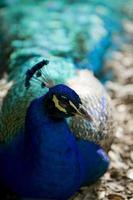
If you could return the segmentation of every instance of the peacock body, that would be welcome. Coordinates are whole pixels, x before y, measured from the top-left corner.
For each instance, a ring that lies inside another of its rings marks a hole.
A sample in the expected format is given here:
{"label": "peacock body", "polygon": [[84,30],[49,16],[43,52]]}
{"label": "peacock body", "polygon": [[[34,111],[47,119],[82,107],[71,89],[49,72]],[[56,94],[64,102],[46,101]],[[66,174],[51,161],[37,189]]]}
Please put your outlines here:
{"label": "peacock body", "polygon": [[[6,133],[2,131],[3,136],[1,141],[6,141],[9,139],[23,126],[26,112],[28,106],[33,99],[43,94],[48,90],[42,89],[36,84],[33,85],[27,93],[23,85],[24,80],[27,69],[32,67],[36,63],[46,57],[50,61],[48,68],[50,79],[54,80],[55,84],[64,83],[77,91],[83,101],[85,106],[91,114],[93,121],[92,123],[88,122],[77,117],[72,118],[69,122],[71,128],[78,138],[84,134],[84,138],[93,141],[102,145],[105,149],[109,149],[112,141],[114,129],[113,126],[113,114],[110,100],[102,84],[88,71],[86,73],[85,69],[92,69],[97,76],[101,72],[102,64],[99,64],[108,48],[111,38],[109,27],[103,28],[107,23],[104,19],[104,11],[101,15],[96,12],[94,17],[95,5],[92,4],[88,5],[81,3],[74,3],[70,5],[69,3],[59,1],[50,3],[46,1],[36,4],[20,4],[18,8],[13,7],[5,8],[2,14],[2,44],[3,54],[1,65],[8,66],[9,70],[9,79],[16,82],[5,99],[2,110],[3,115],[2,120],[6,120],[6,123],[1,123],[3,127],[3,130],[7,130]],[[95,27],[101,29],[100,36],[95,34]],[[11,118],[15,109],[15,119]],[[104,4],[103,8],[111,11]],[[74,13],[78,13],[80,14],[75,16]],[[77,120],[81,122],[81,127]],[[112,26],[113,31],[116,28]],[[37,16],[33,14],[37,12]],[[101,22],[97,24],[99,19]],[[11,121],[14,121],[12,126]],[[19,113],[21,109],[23,112]],[[88,33],[89,28],[91,31]],[[48,19],[43,21],[42,19]],[[97,36],[94,37],[93,34]]]}
{"label": "peacock body", "polygon": [[[77,140],[69,128],[64,118],[65,117],[73,116],[75,112],[75,107],[79,108],[81,101],[78,95],[70,88],[64,85],[57,85],[49,89],[50,90],[45,95],[32,101],[27,111],[25,122],[25,128],[18,133],[7,146],[1,147],[0,158],[1,167],[0,165],[1,179],[2,183],[10,188],[10,189],[23,197],[51,199],[60,199],[64,200],[67,199],[79,189],[81,185],[91,184],[97,180],[100,176],[104,174],[108,167],[109,161],[108,157],[102,148],[94,143],[82,140]],[[70,104],[65,104],[66,112],[63,112],[58,109],[53,102],[53,97],[58,98],[67,97],[69,102],[73,102],[74,108],[72,112],[71,111]],[[89,153],[93,155],[88,157]]]}
{"label": "peacock body", "polygon": [[[13,80],[13,84],[4,100],[1,110],[0,127],[0,175],[2,184],[6,185],[13,191],[24,197],[29,197],[62,200],[68,199],[72,195],[83,185],[90,184],[94,182],[106,172],[109,164],[109,159],[105,151],[109,151],[113,138],[114,128],[114,115],[112,105],[109,97],[103,85],[94,77],[93,72],[103,80],[102,71],[102,61],[111,42],[111,35],[113,30],[120,29],[119,24],[105,19],[106,14],[105,10],[110,12],[110,9],[104,4],[100,6],[105,9],[104,12],[99,9],[94,14],[95,4],[89,4],[78,2],[69,3],[69,1],[40,1],[36,4],[34,0],[32,5],[28,2],[24,5],[20,2],[18,7],[12,6],[3,8],[0,16],[2,21],[1,30],[1,45],[2,49],[1,60],[1,65],[8,66],[9,80]],[[58,110],[55,110],[55,118],[49,115],[51,110],[54,112],[55,107],[60,107],[59,95],[67,97],[78,108],[79,98],[82,103],[82,108],[90,116],[89,120],[78,116],[70,112],[68,116],[62,112],[65,115],[60,114],[58,119]],[[45,78],[49,83],[51,79],[55,84],[49,90],[47,87],[43,88],[36,80],[32,80],[29,88],[25,89],[26,72],[43,59],[48,59],[49,63],[41,69],[43,75],[38,79],[42,83]],[[50,94],[55,95],[55,106],[47,111],[47,108],[52,104],[54,100],[50,98],[45,107],[44,103]],[[105,28],[109,21],[112,26]],[[96,35],[96,29],[101,31]],[[69,117],[66,122],[65,117]]]}

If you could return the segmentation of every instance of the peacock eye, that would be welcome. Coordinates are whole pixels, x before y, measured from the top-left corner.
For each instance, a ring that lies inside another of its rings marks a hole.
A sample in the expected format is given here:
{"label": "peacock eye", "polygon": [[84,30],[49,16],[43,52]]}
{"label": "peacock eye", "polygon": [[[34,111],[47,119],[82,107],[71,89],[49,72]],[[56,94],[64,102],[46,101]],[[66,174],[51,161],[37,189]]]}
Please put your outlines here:
{"label": "peacock eye", "polygon": [[65,103],[69,102],[68,101],[67,97],[63,96],[60,96],[59,99],[61,102]]}
{"label": "peacock eye", "polygon": [[67,108],[65,107],[69,106],[69,99],[68,101],[67,97],[61,96],[59,100],[59,103],[62,107]]}
{"label": "peacock eye", "polygon": [[65,96],[60,96],[59,101],[59,103],[62,107],[67,108],[69,105],[69,99]]}
{"label": "peacock eye", "polygon": [[69,102],[68,98],[64,96],[59,96],[58,98],[61,103],[64,104],[68,104]]}

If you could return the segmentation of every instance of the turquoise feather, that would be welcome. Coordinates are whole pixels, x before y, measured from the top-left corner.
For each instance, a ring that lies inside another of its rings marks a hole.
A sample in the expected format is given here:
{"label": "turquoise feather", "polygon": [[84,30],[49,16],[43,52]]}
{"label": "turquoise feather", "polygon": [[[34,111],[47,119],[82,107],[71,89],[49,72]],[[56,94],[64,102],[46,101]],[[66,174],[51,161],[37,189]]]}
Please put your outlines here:
{"label": "turquoise feather", "polygon": [[[83,120],[79,123],[80,119],[78,118],[72,118],[69,123],[76,137],[90,140],[102,145],[105,149],[109,149],[112,142],[113,134],[114,131],[112,106],[108,96],[104,88],[88,71],[85,80],[81,82],[82,77],[84,77],[84,69],[91,69],[98,76],[101,78],[102,62],[110,45],[113,32],[121,30],[120,25],[117,19],[117,13],[113,7],[112,3],[108,5],[104,2],[101,6],[105,9],[108,14],[108,17],[103,13],[94,12],[95,6],[100,4],[98,0],[96,5],[83,3],[79,2],[70,5],[67,1],[54,1],[48,2],[39,1],[37,4],[32,2],[32,5],[26,1],[24,4],[20,1],[18,5],[9,6],[4,9],[0,17],[3,25],[1,27],[1,38],[2,56],[0,60],[2,66],[8,66],[9,80],[13,80],[16,82],[5,99],[2,109],[2,122],[1,124],[2,134],[1,138],[2,142],[8,142],[19,130],[23,126],[26,112],[28,106],[33,99],[43,94],[48,90],[44,89],[41,89],[37,83],[33,83],[29,91],[25,91],[23,84],[26,71],[42,59],[46,59],[50,60],[48,67],[49,76],[56,84],[65,83],[78,92],[86,108],[92,115],[94,124],[87,123]],[[110,19],[111,9],[114,9],[114,17]],[[91,90],[92,86],[93,88],[99,87],[99,94],[95,89]],[[97,30],[101,30],[100,34],[96,35]],[[102,106],[103,97],[105,102]],[[108,23],[113,25],[108,27]],[[15,109],[15,114],[11,111]],[[88,88],[84,89],[85,84]],[[95,109],[95,104],[97,105],[97,109]],[[78,12],[78,16],[74,14]],[[21,91],[17,88],[21,87]],[[103,113],[103,117],[101,116],[101,112]],[[84,137],[81,133],[80,132],[84,133]],[[102,109],[104,105],[106,108]]]}

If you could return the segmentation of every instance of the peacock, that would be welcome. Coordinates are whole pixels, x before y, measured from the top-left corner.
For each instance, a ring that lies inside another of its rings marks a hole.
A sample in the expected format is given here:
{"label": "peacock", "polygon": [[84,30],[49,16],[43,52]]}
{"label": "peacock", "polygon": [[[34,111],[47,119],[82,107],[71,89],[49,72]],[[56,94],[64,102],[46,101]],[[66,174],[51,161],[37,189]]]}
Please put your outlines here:
{"label": "peacock", "polygon": [[[15,5],[2,8],[0,16],[2,22],[0,31],[1,49],[1,66],[8,67],[9,81],[13,82],[12,86],[5,97],[1,108],[0,121],[0,185],[8,188],[22,197],[51,199],[58,200],[66,200],[77,192],[81,186],[90,185],[97,181],[107,170],[109,165],[109,158],[107,153],[112,143],[115,129],[114,110],[110,99],[102,83],[109,75],[103,76],[102,62],[108,49],[111,45],[112,32],[117,29],[121,31],[121,26],[115,19],[105,18],[106,14],[110,14],[112,7],[107,5],[107,2],[101,4],[97,1],[89,3],[77,1],[55,1],[51,1],[25,2],[19,2]],[[95,77],[96,76],[100,78],[101,82]],[[105,28],[109,22],[109,27]],[[99,6],[99,9],[94,9]]]}
{"label": "peacock", "polygon": [[[2,183],[18,194],[22,197],[52,199],[60,199],[64,200],[67,199],[77,191],[82,185],[91,184],[104,174],[108,167],[109,163],[109,158],[103,149],[98,145],[93,142],[83,140],[83,139],[76,140],[75,136],[70,130],[67,123],[63,118],[71,117],[77,115],[91,121],[91,118],[82,105],[81,99],[75,91],[69,87],[63,84],[59,84],[50,87],[49,82],[42,82],[44,87],[48,87],[49,91],[44,95],[33,100],[28,108],[26,113],[24,129],[19,130],[16,136],[5,146],[1,147],[0,158],[0,163],[1,179]],[[43,62],[41,62],[34,66],[30,71],[28,69],[25,84],[26,87],[30,87],[29,81],[37,67]],[[37,71],[36,77],[40,75],[40,71]]]}

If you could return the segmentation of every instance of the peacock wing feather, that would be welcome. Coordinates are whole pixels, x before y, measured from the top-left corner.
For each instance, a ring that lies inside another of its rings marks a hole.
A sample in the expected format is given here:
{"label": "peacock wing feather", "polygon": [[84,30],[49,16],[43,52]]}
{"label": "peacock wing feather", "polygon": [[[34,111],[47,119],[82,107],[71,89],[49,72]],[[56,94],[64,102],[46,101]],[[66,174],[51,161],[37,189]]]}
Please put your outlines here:
{"label": "peacock wing feather", "polygon": [[68,85],[77,92],[82,100],[83,104],[83,107],[85,107],[87,111],[91,116],[92,117],[92,121],[88,121],[85,119],[81,118],[77,116],[72,117],[69,121],[69,126],[70,124],[71,129],[78,139],[79,138],[83,138],[86,140],[92,141],[98,144],[99,144],[107,151],[109,150],[113,140],[115,130],[114,109],[112,103],[106,90],[100,82],[96,79],[92,73],[86,70],[80,70],[77,74],[77,76],[73,78],[68,80]]}

